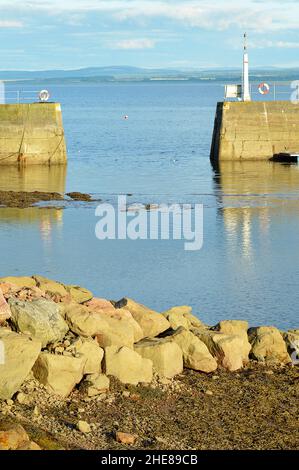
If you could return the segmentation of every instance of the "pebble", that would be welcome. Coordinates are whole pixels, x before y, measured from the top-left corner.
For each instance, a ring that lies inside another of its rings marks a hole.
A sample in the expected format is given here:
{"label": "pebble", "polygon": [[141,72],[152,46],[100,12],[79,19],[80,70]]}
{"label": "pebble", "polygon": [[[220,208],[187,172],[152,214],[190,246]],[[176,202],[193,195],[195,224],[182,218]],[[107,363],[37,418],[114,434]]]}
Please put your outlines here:
{"label": "pebble", "polygon": [[212,391],[211,390],[207,390],[206,392],[205,390],[205,394],[209,396],[213,396],[214,395]]}
{"label": "pebble", "polygon": [[130,445],[134,445],[134,444],[136,440],[136,436],[133,435],[128,433],[120,432],[116,432],[116,441],[122,444]]}
{"label": "pebble", "polygon": [[274,375],[274,371],[272,370],[267,370],[266,369],[265,374],[270,375]]}
{"label": "pebble", "polygon": [[163,378],[163,377],[159,379],[160,384],[165,385],[169,385],[172,381],[170,379],[166,378]]}
{"label": "pebble", "polygon": [[81,432],[85,434],[91,432],[91,426],[85,421],[80,420],[77,424],[77,429]]}
{"label": "pebble", "polygon": [[217,375],[213,375],[212,378],[212,380],[218,380],[220,377]]}
{"label": "pebble", "polygon": [[107,395],[106,394],[102,394],[97,397],[97,401],[104,401],[107,397]]}
{"label": "pebble", "polygon": [[123,391],[122,395],[124,396],[122,397],[129,398],[131,394],[129,391]]}
{"label": "pebble", "polygon": [[56,347],[55,349],[55,353],[58,354],[63,354],[64,352],[64,348],[62,347]]}
{"label": "pebble", "polygon": [[14,405],[14,401],[10,399],[8,399],[7,401],[6,399],[6,404],[10,407]]}
{"label": "pebble", "polygon": [[16,401],[17,400],[19,404],[25,404],[27,400],[27,398],[25,394],[21,392],[19,392],[16,397]]}

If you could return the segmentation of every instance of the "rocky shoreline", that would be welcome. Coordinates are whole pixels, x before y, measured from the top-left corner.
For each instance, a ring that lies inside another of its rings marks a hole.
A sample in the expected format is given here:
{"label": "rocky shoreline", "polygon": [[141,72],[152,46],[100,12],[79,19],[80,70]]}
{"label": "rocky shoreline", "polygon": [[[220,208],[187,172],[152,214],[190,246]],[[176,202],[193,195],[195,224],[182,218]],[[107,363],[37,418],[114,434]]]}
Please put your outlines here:
{"label": "rocky shoreline", "polygon": [[68,193],[64,195],[56,192],[44,192],[36,191],[32,192],[20,191],[0,191],[0,206],[5,207],[14,208],[18,208],[22,209],[32,207],[39,203],[44,202],[68,202],[72,201],[87,202],[95,202],[89,194],[74,192]]}
{"label": "rocky shoreline", "polygon": [[[299,448],[297,406],[299,393],[297,357],[299,340],[299,330],[281,332],[277,328],[268,326],[249,328],[248,322],[241,320],[223,320],[213,326],[204,325],[188,306],[173,307],[162,314],[127,298],[115,302],[95,297],[88,289],[77,286],[67,285],[39,276],[27,277],[8,277],[0,279],[0,450],[77,449],[120,449],[126,447],[141,449],[160,449]],[[255,434],[264,427],[263,436]]]}

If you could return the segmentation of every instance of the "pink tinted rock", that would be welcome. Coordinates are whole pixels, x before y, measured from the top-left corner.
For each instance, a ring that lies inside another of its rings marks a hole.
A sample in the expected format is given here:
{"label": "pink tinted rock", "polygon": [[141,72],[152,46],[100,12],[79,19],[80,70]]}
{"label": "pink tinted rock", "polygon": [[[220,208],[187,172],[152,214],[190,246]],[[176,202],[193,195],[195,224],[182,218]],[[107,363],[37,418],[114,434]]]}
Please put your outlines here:
{"label": "pink tinted rock", "polygon": [[21,289],[20,288],[12,283],[4,282],[5,283],[0,283],[0,290],[2,291],[3,295],[7,295],[7,294],[16,292]]}
{"label": "pink tinted rock", "polygon": [[0,325],[10,318],[11,316],[11,312],[10,308],[5,299],[3,293],[1,289],[0,292]]}
{"label": "pink tinted rock", "polygon": [[101,309],[99,310],[111,309],[115,310],[115,309],[111,303],[111,302],[105,299],[99,298],[94,298],[85,304],[89,309],[96,310]]}

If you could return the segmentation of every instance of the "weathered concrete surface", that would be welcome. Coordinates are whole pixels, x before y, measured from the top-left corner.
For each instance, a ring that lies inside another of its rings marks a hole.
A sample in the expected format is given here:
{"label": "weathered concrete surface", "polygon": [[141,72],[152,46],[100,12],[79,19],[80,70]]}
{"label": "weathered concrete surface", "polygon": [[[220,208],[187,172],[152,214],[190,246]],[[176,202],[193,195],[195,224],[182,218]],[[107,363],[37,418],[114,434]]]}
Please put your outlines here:
{"label": "weathered concrete surface", "polygon": [[266,160],[272,157],[276,153],[284,152],[293,153],[299,152],[299,105],[292,104],[291,101],[271,101],[267,102],[225,102],[218,103],[217,107],[211,151],[211,161],[236,160]]}
{"label": "weathered concrete surface", "polygon": [[60,164],[66,164],[67,159],[67,155],[62,117],[61,107],[59,103],[32,103],[28,104],[8,104],[0,105],[0,165],[26,165],[45,164],[49,165]]}

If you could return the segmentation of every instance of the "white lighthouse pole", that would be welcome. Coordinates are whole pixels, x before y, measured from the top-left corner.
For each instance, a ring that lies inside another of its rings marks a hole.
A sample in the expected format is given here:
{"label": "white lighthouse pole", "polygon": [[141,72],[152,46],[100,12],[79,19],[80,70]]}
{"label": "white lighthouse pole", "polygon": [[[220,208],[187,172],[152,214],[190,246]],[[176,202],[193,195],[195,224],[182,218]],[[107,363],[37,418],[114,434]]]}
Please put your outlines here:
{"label": "white lighthouse pole", "polygon": [[243,67],[243,88],[242,86],[243,94],[243,101],[251,101],[250,91],[249,80],[249,62],[247,48],[247,35],[245,32],[244,37],[244,46]]}

